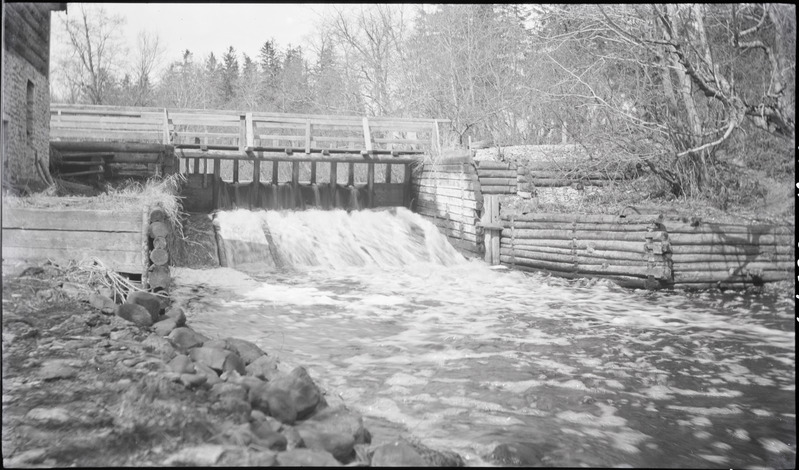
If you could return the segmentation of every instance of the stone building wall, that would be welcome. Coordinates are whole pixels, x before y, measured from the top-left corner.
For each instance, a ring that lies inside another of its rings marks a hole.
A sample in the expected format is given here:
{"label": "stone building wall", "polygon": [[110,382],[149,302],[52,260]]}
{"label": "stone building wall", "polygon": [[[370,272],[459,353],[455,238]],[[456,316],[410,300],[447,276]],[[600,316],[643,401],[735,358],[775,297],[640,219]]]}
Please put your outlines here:
{"label": "stone building wall", "polygon": [[2,66],[2,125],[3,147],[2,163],[3,181],[20,182],[27,180],[42,180],[36,170],[35,159],[40,159],[45,169],[49,166],[49,76],[50,24],[52,11],[62,11],[66,9],[66,3],[4,3],[3,8]]}

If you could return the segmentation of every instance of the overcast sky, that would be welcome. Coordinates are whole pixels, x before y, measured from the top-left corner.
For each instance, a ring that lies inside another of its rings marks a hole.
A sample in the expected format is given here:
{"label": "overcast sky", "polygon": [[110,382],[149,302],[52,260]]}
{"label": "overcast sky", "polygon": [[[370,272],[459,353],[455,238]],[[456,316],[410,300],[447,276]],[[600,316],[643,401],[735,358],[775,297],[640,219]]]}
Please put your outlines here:
{"label": "overcast sky", "polygon": [[[273,36],[282,50],[289,42],[293,45],[302,44],[304,38],[310,34],[322,15],[331,14],[332,4],[244,4],[228,3],[224,4],[208,3],[193,4],[189,3],[167,4],[139,3],[127,4],[104,3],[103,6],[110,15],[119,14],[127,19],[121,32],[129,48],[133,50],[138,32],[144,30],[157,33],[165,46],[164,62],[170,62],[179,59],[185,49],[189,49],[198,60],[213,51],[219,57],[232,45],[240,55],[245,53],[254,59],[258,56],[260,46]],[[64,13],[53,14],[54,41],[58,40]],[[72,11],[77,11],[77,4],[69,3],[67,16]]]}

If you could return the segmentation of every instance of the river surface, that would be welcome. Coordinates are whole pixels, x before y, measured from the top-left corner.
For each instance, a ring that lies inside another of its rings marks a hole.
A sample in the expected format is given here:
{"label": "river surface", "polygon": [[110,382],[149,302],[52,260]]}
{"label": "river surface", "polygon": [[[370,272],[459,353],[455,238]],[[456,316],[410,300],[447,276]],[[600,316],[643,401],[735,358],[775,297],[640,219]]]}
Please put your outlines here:
{"label": "river surface", "polygon": [[[191,327],[212,338],[237,337],[252,341],[287,364],[304,365],[323,389],[336,394],[374,423],[391,422],[430,447],[457,450],[469,465],[491,464],[485,458],[499,443],[530,442],[540,450],[543,466],[723,468],[795,468],[796,445],[794,301],[787,292],[784,297],[712,293],[650,292],[624,289],[604,281],[570,280],[489,267],[479,260],[465,261],[448,246],[433,226],[408,211],[354,212],[252,213],[240,211],[216,215],[221,234],[240,240],[227,248],[229,258],[238,258],[236,267],[205,270],[176,268],[173,297],[185,306]],[[252,227],[264,228],[268,241],[258,241]],[[260,242],[271,254],[256,254]]]}

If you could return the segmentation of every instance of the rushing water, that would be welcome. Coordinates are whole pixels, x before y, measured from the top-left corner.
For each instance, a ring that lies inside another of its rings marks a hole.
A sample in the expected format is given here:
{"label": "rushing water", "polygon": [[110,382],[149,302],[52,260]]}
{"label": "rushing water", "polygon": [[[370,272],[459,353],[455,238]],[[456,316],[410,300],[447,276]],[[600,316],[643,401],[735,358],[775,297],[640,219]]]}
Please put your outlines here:
{"label": "rushing water", "polygon": [[480,261],[466,261],[455,252],[431,224],[403,209],[385,211],[227,212],[216,216],[231,267],[208,270],[177,269],[174,297],[185,304],[192,327],[211,337],[234,336],[249,339],[289,364],[304,365],[318,382],[368,418],[398,423],[429,446],[456,450],[473,466],[487,463],[483,458],[502,442],[527,442],[539,447],[544,466],[723,467],[794,468],[796,451],[795,385],[795,335],[792,299],[715,293],[692,294],[625,290],[607,282],[570,281],[489,267]]}

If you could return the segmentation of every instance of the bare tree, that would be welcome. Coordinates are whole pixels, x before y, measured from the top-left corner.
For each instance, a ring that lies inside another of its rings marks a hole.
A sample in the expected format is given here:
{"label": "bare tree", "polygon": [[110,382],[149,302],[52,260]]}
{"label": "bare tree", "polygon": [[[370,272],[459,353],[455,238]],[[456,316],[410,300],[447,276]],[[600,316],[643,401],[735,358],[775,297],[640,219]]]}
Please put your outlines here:
{"label": "bare tree", "polygon": [[109,16],[102,6],[97,7],[81,4],[63,20],[71,49],[70,54],[61,61],[62,73],[71,88],[79,90],[83,100],[91,104],[103,104],[111,93],[114,82],[114,76],[122,59],[120,37],[120,28],[124,21],[119,15]]}
{"label": "bare tree", "polygon": [[160,64],[164,50],[159,37],[157,33],[153,33],[142,30],[138,33],[136,47],[132,69],[135,84],[132,95],[132,104],[135,106],[145,106],[149,105],[152,98],[153,86],[153,73]]}

